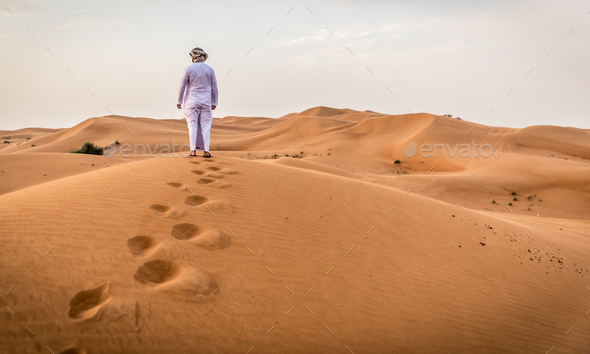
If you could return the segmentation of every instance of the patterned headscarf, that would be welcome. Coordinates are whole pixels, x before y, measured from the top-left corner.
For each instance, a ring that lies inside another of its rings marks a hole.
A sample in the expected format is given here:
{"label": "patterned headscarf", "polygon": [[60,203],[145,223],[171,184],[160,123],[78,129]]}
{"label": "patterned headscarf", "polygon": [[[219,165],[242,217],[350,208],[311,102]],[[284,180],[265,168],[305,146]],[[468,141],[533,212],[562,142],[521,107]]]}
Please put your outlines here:
{"label": "patterned headscarf", "polygon": [[208,55],[202,48],[196,47],[190,52],[190,53],[193,63],[199,62],[203,62],[207,60],[208,56]]}

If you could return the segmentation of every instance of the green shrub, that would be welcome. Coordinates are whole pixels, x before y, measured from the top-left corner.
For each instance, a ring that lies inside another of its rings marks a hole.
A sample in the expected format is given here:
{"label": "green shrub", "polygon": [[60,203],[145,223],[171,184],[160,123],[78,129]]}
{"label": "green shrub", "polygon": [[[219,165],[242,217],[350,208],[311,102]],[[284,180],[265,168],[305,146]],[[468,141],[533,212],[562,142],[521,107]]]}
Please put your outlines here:
{"label": "green shrub", "polygon": [[101,147],[96,146],[92,143],[91,142],[87,142],[83,144],[84,145],[80,148],[81,149],[69,151],[72,153],[92,154],[95,155],[102,155],[104,149]]}
{"label": "green shrub", "polygon": [[512,191],[512,195],[516,195],[518,193],[516,191]]}
{"label": "green shrub", "polygon": [[401,164],[401,162],[398,158],[398,160],[395,160],[394,164]]}

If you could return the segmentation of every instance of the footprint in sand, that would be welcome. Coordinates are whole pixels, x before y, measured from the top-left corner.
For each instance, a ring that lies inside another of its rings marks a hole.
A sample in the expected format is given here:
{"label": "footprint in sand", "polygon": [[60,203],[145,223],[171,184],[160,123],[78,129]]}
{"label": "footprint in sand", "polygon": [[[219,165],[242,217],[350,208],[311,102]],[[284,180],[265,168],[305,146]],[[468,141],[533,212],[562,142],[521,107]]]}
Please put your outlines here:
{"label": "footprint in sand", "polygon": [[207,167],[206,169],[211,171],[218,172],[228,175],[238,174],[239,172],[240,171],[214,166],[209,166],[211,167]]}
{"label": "footprint in sand", "polygon": [[197,195],[193,195],[186,198],[185,203],[191,206],[200,206],[206,204],[208,209],[214,212],[226,212],[235,213],[235,207],[231,203],[223,201],[214,201],[209,198],[202,196]]}
{"label": "footprint in sand", "polygon": [[[229,175],[234,175],[239,173],[239,171],[230,169],[222,168],[215,166],[211,166],[206,168],[206,169],[214,172],[218,172],[222,174]],[[220,178],[223,176],[219,175],[216,175],[220,177],[216,177],[218,178]],[[209,174],[209,176],[214,176],[213,174]]]}
{"label": "footprint in sand", "polygon": [[[224,177],[225,176],[215,173],[207,173],[206,171],[198,170],[194,170],[190,172],[192,172],[198,175],[207,176],[209,180],[210,179],[215,179],[215,178],[219,179]],[[215,172],[220,170],[220,168],[213,166],[209,167],[208,166],[207,170]]]}
{"label": "footprint in sand", "polygon": [[58,353],[61,354],[86,354],[87,352],[85,349],[76,347],[70,347]]}
{"label": "footprint in sand", "polygon": [[193,243],[205,249],[220,249],[228,247],[231,243],[231,240],[229,236],[219,231],[205,229],[197,225],[189,223],[183,223],[172,226],[171,236],[179,240],[184,241],[190,240]]}
{"label": "footprint in sand", "polygon": [[148,256],[152,254],[157,250],[161,243],[151,237],[147,236],[137,236],[129,239],[128,238],[127,245],[134,256],[143,257]]}
{"label": "footprint in sand", "polygon": [[209,198],[197,195],[192,195],[194,196],[190,196],[185,199],[185,203],[191,206],[198,206],[206,203],[212,200]]}
{"label": "footprint in sand", "polygon": [[179,240],[188,240],[198,236],[204,232],[204,229],[196,225],[189,223],[183,223],[181,224],[174,225],[172,229],[171,236]]}
{"label": "footprint in sand", "polygon": [[196,267],[183,267],[176,263],[163,260],[153,260],[145,263],[137,269],[134,279],[138,282],[146,285],[174,292],[181,292],[200,297],[215,293],[218,289],[215,280],[208,274]]}
{"label": "footprint in sand", "polygon": [[180,218],[187,214],[185,211],[172,207],[165,205],[159,204],[155,204],[150,206],[150,209],[154,210],[156,214],[160,216],[169,218],[176,219]]}
{"label": "footprint in sand", "polygon": [[202,163],[199,161],[190,161],[190,163],[194,164],[198,164],[197,165]]}
{"label": "footprint in sand", "polygon": [[209,178],[202,178],[198,180],[197,183],[202,184],[212,184],[216,182],[217,182],[217,180]]}
{"label": "footprint in sand", "polygon": [[110,285],[108,282],[93,289],[80,291],[74,297],[70,302],[69,318],[77,320],[84,320],[89,319],[98,314],[103,305],[109,302],[112,298],[109,291]]}
{"label": "footprint in sand", "polygon": [[[137,326],[138,321],[141,316],[139,310],[139,305],[137,301],[133,299],[115,298],[110,294],[110,283],[105,283],[95,288],[78,292],[70,302],[70,310],[68,314],[71,319],[76,322],[82,322],[86,324],[106,324],[118,322],[120,326],[127,327]],[[70,353],[86,353],[84,349],[74,347],[63,352]]]}
{"label": "footprint in sand", "polygon": [[166,184],[172,187],[180,189],[180,190],[185,189],[185,185],[181,183],[171,182],[170,182]]}
{"label": "footprint in sand", "polygon": [[153,260],[145,263],[137,269],[134,279],[139,282],[146,284],[150,284],[155,285],[164,283],[180,276],[182,272],[182,268],[176,264],[168,261],[160,260]]}

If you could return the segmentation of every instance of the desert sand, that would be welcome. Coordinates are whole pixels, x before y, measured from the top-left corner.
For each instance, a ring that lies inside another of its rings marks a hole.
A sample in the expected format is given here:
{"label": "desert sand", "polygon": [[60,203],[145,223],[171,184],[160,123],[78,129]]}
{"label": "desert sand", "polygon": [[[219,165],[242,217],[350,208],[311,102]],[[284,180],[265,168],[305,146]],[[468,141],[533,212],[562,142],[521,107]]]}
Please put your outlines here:
{"label": "desert sand", "polygon": [[[590,131],[571,127],[539,126],[516,129],[487,126],[425,113],[391,115],[368,111],[317,107],[279,118],[225,117],[213,121],[211,151],[213,158],[170,156],[113,157],[67,153],[88,141],[103,146],[118,140],[120,145],[188,143],[186,121],[114,116],[90,118],[71,128],[1,131],[0,158],[0,257],[2,273],[0,280],[0,353],[547,353],[585,353],[590,351],[590,161]],[[491,157],[404,156],[404,148],[414,144],[470,144],[474,142],[493,146]]]}

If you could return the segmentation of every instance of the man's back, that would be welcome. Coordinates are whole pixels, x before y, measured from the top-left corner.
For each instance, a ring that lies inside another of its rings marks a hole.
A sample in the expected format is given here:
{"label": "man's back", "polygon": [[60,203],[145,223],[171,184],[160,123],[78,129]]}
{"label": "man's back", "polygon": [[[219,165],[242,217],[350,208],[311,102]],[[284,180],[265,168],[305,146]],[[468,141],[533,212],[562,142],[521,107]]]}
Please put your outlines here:
{"label": "man's back", "polygon": [[181,104],[184,99],[186,105],[207,107],[208,106],[217,106],[217,84],[214,70],[209,66],[203,62],[197,62],[187,66],[184,70],[184,75],[181,84],[179,95],[179,104]]}

